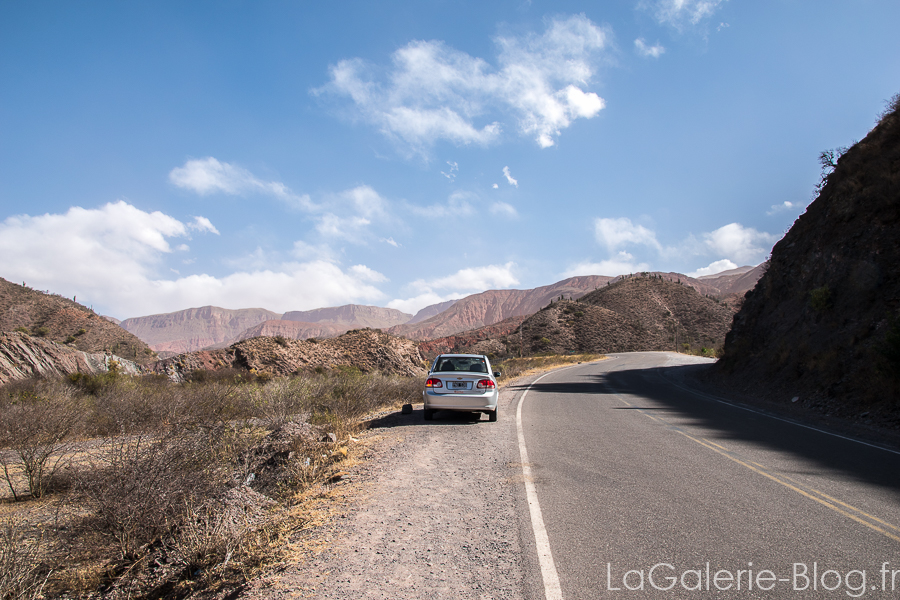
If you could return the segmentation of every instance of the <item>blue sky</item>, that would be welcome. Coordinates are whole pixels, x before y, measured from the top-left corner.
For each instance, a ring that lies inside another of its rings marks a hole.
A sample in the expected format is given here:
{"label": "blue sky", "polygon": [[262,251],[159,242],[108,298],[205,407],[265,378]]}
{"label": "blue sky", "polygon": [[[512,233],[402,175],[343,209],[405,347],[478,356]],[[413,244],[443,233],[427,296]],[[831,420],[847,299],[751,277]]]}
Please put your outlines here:
{"label": "blue sky", "polygon": [[285,311],[353,303],[389,306],[412,313],[431,303],[495,288],[531,288],[581,274],[614,275],[648,269],[703,274],[760,262],[808,204],[819,175],[818,152],[858,141],[873,125],[886,100],[900,91],[900,4],[894,0],[624,0],[589,2],[39,2],[0,2],[0,277],[72,297],[118,319],[205,305]]}

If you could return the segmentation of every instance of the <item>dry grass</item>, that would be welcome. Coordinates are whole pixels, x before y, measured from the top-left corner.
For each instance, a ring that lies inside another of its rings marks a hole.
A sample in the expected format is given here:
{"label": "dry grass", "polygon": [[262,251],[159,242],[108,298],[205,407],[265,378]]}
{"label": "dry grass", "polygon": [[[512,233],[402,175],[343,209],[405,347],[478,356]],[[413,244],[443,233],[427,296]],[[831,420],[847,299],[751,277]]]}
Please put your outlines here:
{"label": "dry grass", "polygon": [[[38,380],[0,388],[0,424],[4,423],[1,452],[10,490],[0,513],[15,524],[0,541],[1,599],[35,597],[78,597],[183,598],[199,590],[232,588],[283,556],[287,538],[302,529],[312,490],[325,490],[348,459],[347,440],[360,429],[363,415],[382,408],[413,401],[421,396],[422,380],[368,373],[346,369],[300,377],[255,379],[200,377],[180,385],[156,378],[132,379],[117,374],[61,380]],[[18,434],[12,425],[26,413],[49,425],[66,416],[64,432],[33,442],[34,434]],[[44,448],[45,464],[57,467],[39,477],[41,487],[34,483],[23,441]],[[4,569],[2,561],[14,563],[19,570]]]}

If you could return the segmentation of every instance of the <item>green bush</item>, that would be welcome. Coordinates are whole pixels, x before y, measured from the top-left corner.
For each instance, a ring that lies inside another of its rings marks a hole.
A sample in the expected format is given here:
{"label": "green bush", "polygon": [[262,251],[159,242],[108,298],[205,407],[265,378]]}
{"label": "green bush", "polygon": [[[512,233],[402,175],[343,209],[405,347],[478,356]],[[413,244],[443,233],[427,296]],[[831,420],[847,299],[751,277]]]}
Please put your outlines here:
{"label": "green bush", "polygon": [[813,289],[810,293],[809,306],[816,312],[823,312],[830,308],[832,304],[831,294],[829,286],[825,285],[819,288]]}

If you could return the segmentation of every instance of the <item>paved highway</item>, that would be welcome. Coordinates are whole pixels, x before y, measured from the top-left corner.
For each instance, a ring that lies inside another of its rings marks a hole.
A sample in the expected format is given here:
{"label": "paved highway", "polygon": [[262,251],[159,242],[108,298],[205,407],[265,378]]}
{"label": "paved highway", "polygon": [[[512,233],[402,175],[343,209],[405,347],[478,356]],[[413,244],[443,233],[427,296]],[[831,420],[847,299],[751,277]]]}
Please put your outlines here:
{"label": "paved highway", "polygon": [[[612,354],[609,360],[555,371],[520,389],[518,428],[528,456],[524,474],[537,498],[531,513],[539,554],[544,554],[540,593],[548,598],[900,598],[900,454],[746,410],[691,391],[680,383],[684,373],[703,360],[666,353]],[[548,547],[540,549],[544,530]]]}

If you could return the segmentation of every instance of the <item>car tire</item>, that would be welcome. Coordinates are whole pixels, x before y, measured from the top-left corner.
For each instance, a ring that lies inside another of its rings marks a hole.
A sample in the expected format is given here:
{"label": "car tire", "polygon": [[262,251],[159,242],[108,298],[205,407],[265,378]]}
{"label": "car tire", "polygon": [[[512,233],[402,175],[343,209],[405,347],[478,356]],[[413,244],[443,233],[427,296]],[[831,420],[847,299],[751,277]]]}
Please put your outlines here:
{"label": "car tire", "polygon": [[428,408],[424,409],[423,414],[424,420],[429,421],[433,419],[434,411],[433,409],[426,409]]}
{"label": "car tire", "polygon": [[498,408],[493,411],[489,413],[489,422],[497,422],[498,418]]}

